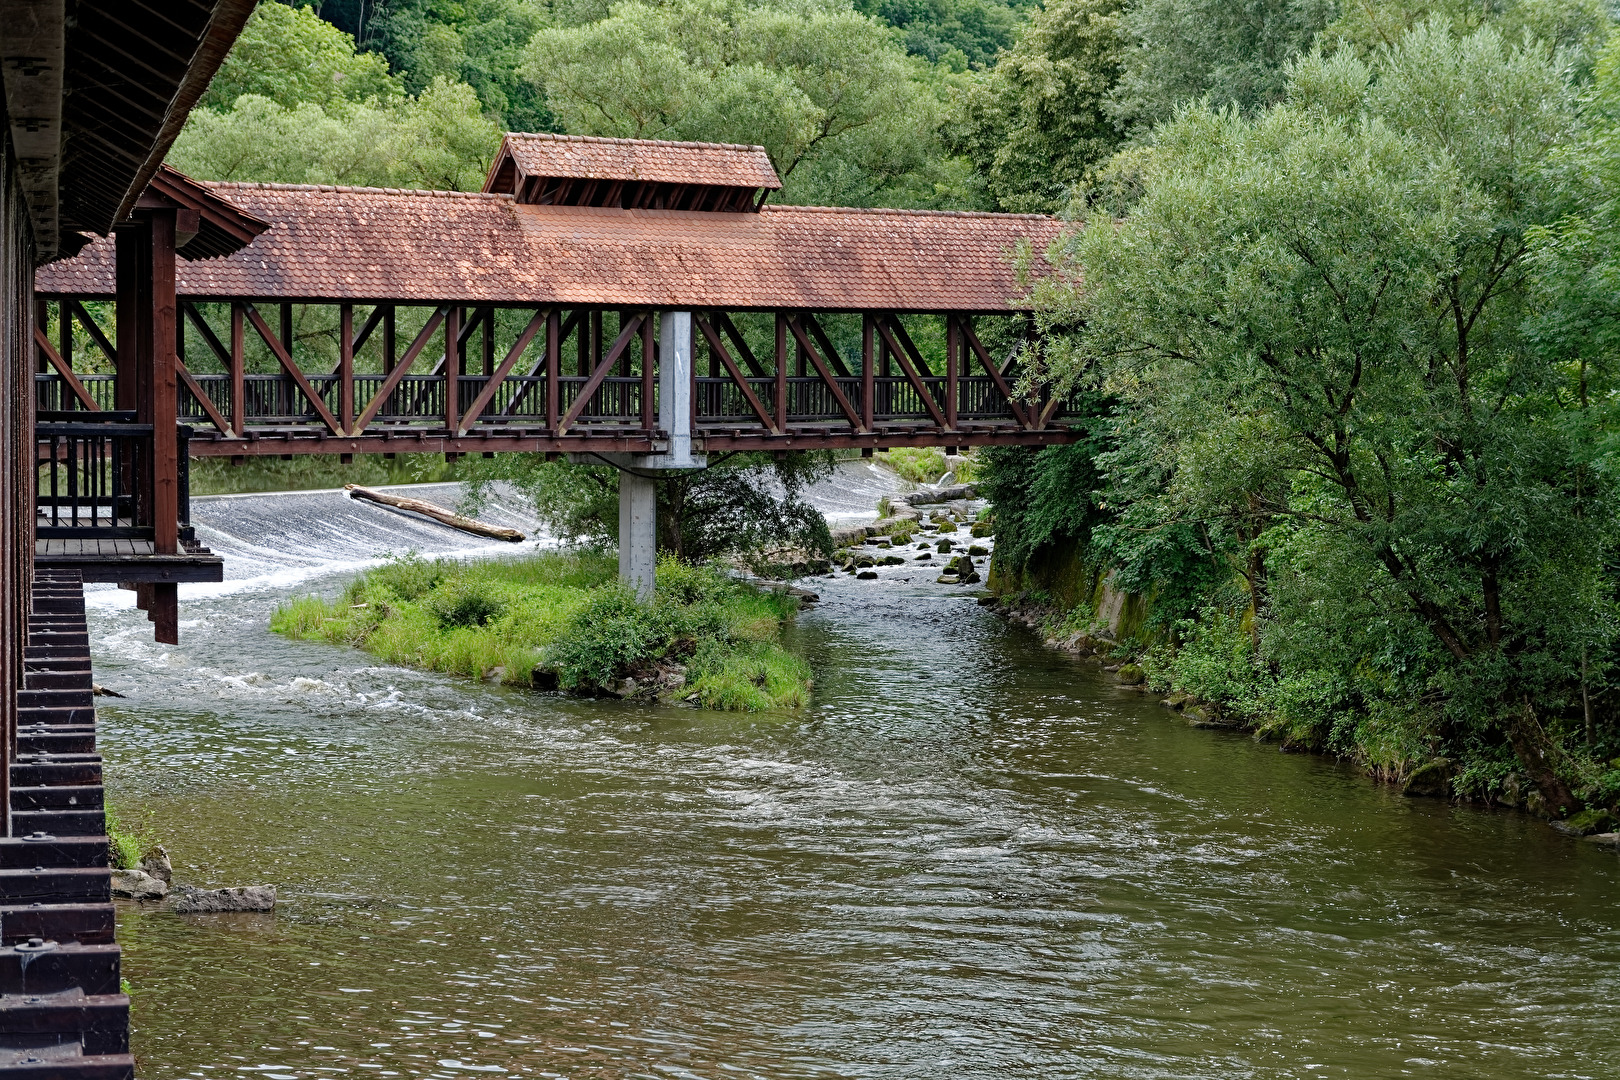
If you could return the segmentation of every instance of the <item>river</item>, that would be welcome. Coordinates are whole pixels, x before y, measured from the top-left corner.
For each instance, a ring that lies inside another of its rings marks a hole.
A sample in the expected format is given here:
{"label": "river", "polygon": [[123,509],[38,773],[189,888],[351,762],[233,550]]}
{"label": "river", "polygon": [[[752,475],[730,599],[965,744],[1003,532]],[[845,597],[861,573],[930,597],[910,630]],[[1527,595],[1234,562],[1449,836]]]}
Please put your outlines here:
{"label": "river", "polygon": [[[297,592],[331,592],[385,548],[479,552],[470,540],[326,493],[197,500],[203,537],[229,558],[230,582],[182,590],[182,645],[157,646],[127,593],[94,589],[89,610],[98,681],[129,695],[100,706],[110,796],[168,844],[179,880],[207,886],[275,882],[283,901],[274,916],[182,916],[124,905],[119,921],[143,1080],[189,1077],[728,1077],[997,1078],[1610,1077],[1620,1074],[1614,1003],[1620,990],[1620,860],[1525,817],[1402,798],[1335,763],[1187,724],[911,568],[887,568],[878,582],[818,579],[823,601],[798,617],[790,642],[815,668],[815,703],[798,716],[748,716],[546,696],[374,664],[362,653],[268,634],[270,610]],[[870,507],[872,478],[849,472],[822,496],[835,512]],[[521,507],[507,504],[488,516],[525,525]]]}

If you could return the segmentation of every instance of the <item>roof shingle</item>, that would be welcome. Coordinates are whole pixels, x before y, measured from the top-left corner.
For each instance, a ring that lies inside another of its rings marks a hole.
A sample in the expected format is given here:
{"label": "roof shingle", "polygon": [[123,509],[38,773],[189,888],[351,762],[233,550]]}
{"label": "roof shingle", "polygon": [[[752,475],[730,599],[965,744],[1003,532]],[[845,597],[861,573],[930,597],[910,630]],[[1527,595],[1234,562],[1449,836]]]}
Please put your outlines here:
{"label": "roof shingle", "polygon": [[[1059,235],[1060,221],[1035,215],[766,206],[758,215],[519,205],[508,195],[259,184],[208,184],[210,189],[273,226],[243,249],[225,257],[178,266],[178,292],[193,300],[252,299],[336,303],[487,303],[726,308],[1005,312],[1022,307],[1011,255],[1021,241],[1041,251]],[[74,258],[41,268],[35,281],[40,294],[103,297],[113,294],[113,244],[103,238]]]}

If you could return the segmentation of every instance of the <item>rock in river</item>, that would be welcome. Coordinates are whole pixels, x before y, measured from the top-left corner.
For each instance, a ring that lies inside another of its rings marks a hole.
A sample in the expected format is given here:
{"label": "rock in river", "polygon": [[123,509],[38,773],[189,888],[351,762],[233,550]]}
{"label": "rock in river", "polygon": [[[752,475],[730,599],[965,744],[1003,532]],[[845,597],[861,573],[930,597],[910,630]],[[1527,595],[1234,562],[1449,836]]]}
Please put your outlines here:
{"label": "rock in river", "polygon": [[182,914],[228,912],[272,912],[276,903],[276,886],[263,885],[207,890],[183,885],[177,887],[171,905],[171,910]]}
{"label": "rock in river", "polygon": [[111,893],[113,897],[141,901],[162,900],[169,890],[168,885],[160,879],[153,876],[141,868],[121,870],[116,869],[111,872]]}

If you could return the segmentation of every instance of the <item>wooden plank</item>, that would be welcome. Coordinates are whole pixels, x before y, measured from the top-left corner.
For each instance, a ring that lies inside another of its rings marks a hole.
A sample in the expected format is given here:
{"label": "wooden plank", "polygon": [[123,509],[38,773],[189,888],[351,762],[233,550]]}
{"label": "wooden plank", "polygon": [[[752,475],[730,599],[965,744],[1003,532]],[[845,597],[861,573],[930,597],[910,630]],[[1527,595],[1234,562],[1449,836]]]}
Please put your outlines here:
{"label": "wooden plank", "polygon": [[[302,372],[296,367],[283,343],[276,338],[254,305],[250,302],[244,305],[246,317],[275,356],[282,367],[292,378],[323,422],[335,434],[341,434],[340,425]],[[290,304],[282,307],[290,309]]]}
{"label": "wooden plank", "polygon": [[49,363],[57,372],[87,411],[100,411],[99,407],[75,374],[50,343],[44,332],[39,326],[35,324],[34,329],[35,342]]}
{"label": "wooden plank", "polygon": [[948,429],[954,432],[958,426],[958,380],[960,341],[960,336],[955,315],[946,314],[946,406],[945,410]]}
{"label": "wooden plank", "polygon": [[880,334],[935,421],[942,431],[946,429],[946,422],[944,417],[927,386],[922,381],[905,352],[895,340],[891,330],[889,317],[884,316],[877,322],[877,329]]}
{"label": "wooden plank", "polygon": [[363,432],[386,401],[394,392],[403,378],[409,371],[416,358],[449,312],[448,306],[440,306],[433,314],[395,366],[356,422],[356,430]]}
{"label": "wooden plank", "polygon": [[639,314],[630,319],[622,328],[614,343],[598,364],[576,399],[556,428],[558,435],[564,434],[575,422],[631,340],[636,334],[645,315]]}
{"label": "wooden plank", "polygon": [[811,344],[798,317],[789,320],[789,325],[804,355],[810,360],[825,384],[831,392],[853,428],[860,430],[862,421],[835,381],[827,364],[816,349]]}
{"label": "wooden plank", "polygon": [[551,309],[542,308],[537,310],[499,366],[493,370],[480,393],[469,406],[466,414],[461,420],[460,427],[456,430],[458,435],[464,435],[480,417],[498,389],[551,314]]}
{"label": "wooden plank", "polygon": [[960,322],[964,338],[970,349],[977,357],[1009,405],[1018,423],[1026,429],[1032,427],[1029,418],[1014,394],[1002,371],[990,356],[977,335],[970,317],[964,316]]}
{"label": "wooden plank", "polygon": [[748,383],[722,342],[711,323],[700,314],[694,312],[694,320],[710,346],[711,354],[719,359],[764,427],[770,431],[777,431],[776,424]]}

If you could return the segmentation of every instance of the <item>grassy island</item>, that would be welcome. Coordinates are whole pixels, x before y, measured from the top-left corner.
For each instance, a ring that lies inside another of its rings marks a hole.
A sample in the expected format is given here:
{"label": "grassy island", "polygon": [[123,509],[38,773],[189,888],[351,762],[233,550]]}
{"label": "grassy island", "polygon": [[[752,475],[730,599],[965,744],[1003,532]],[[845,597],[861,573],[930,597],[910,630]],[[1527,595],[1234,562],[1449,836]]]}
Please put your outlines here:
{"label": "grassy island", "polygon": [[707,708],[748,711],[802,707],[809,700],[810,669],[780,646],[780,627],[797,611],[798,599],[736,582],[718,570],[665,559],[658,567],[656,600],[643,604],[617,582],[616,561],[595,553],[554,553],[471,563],[403,556],[360,576],[337,598],[301,597],[276,609],[270,628],[291,638],[353,645],[392,663],[539,688],[679,701]]}

